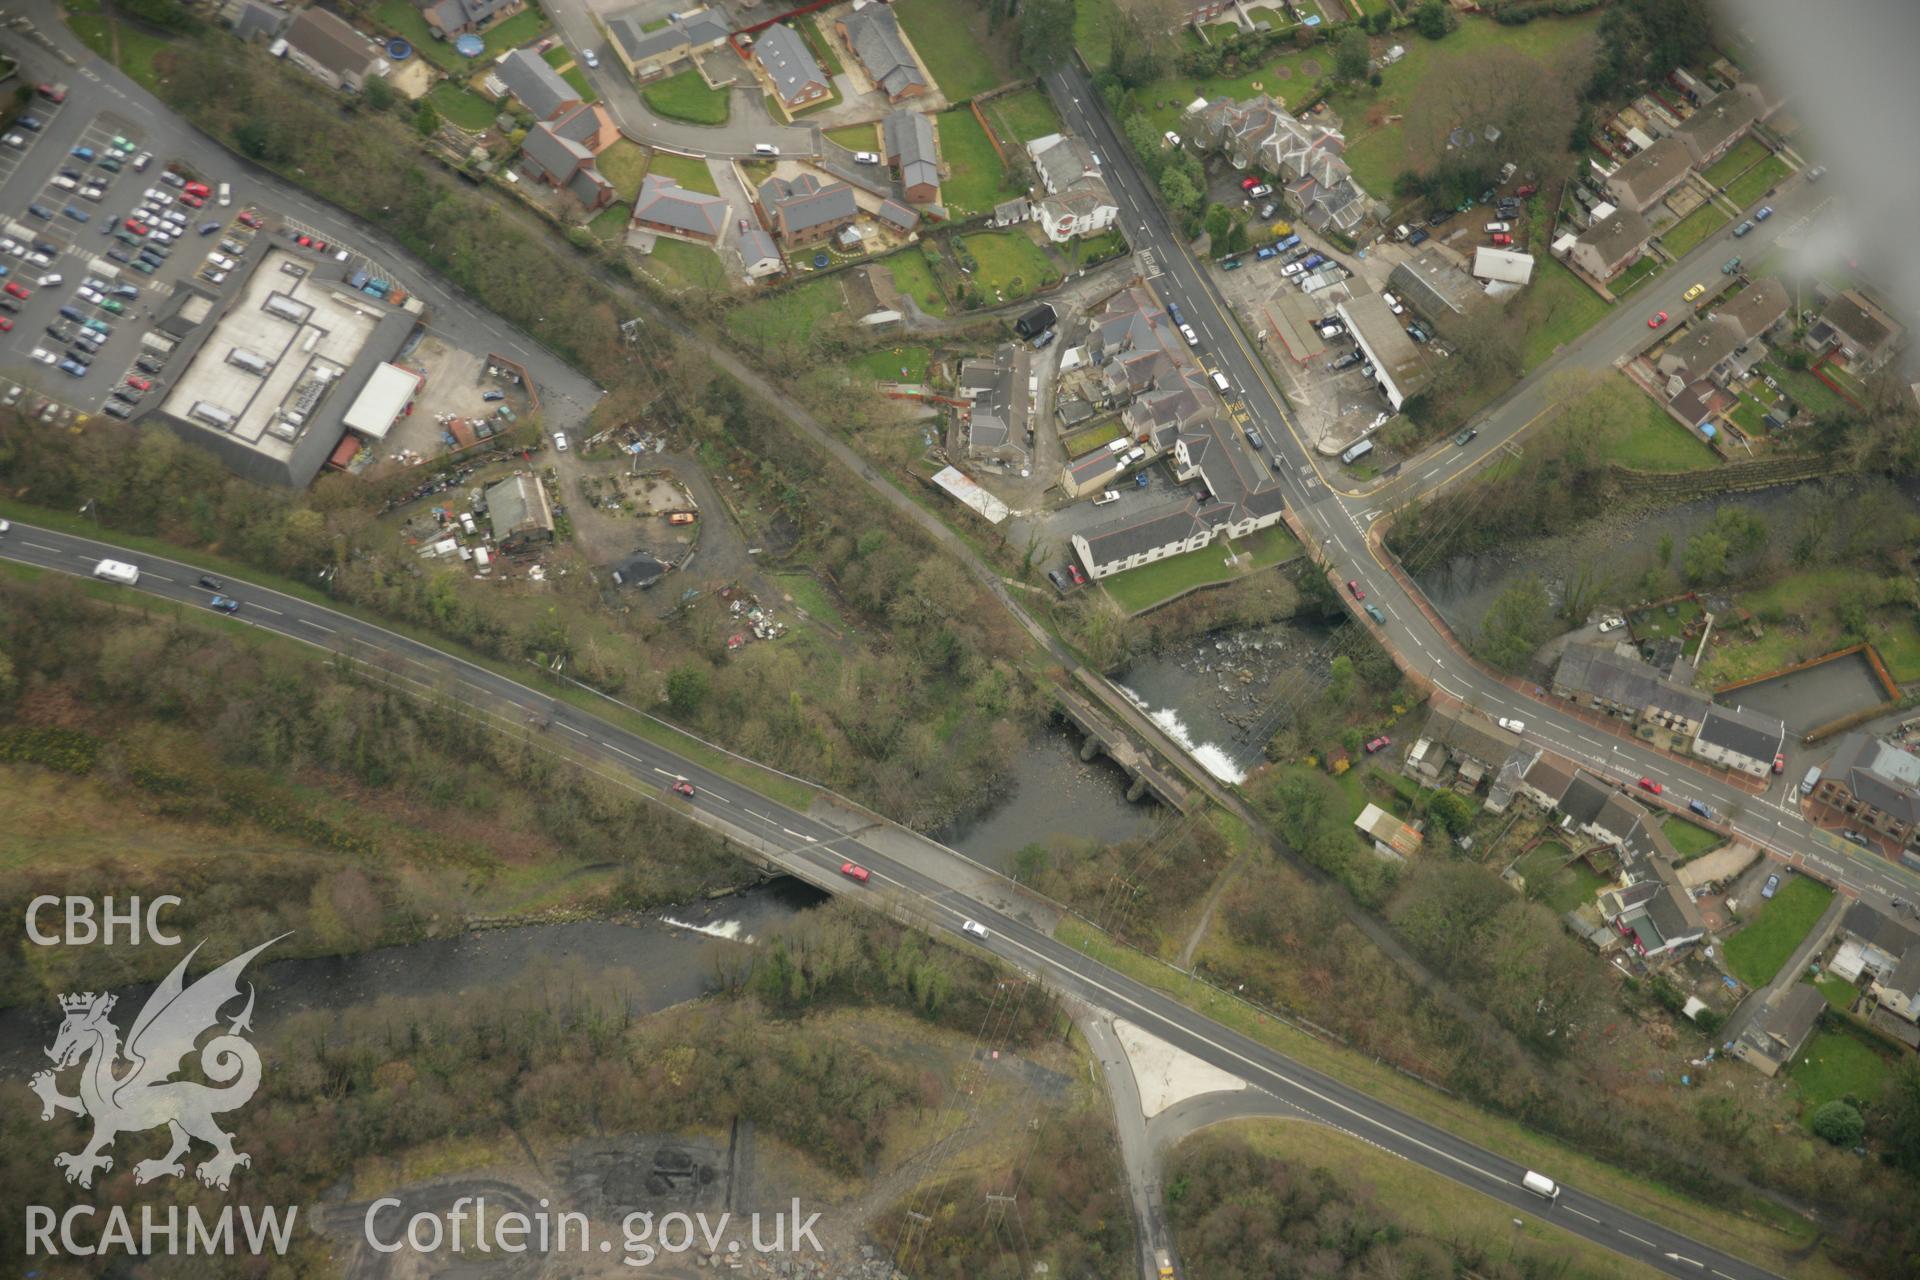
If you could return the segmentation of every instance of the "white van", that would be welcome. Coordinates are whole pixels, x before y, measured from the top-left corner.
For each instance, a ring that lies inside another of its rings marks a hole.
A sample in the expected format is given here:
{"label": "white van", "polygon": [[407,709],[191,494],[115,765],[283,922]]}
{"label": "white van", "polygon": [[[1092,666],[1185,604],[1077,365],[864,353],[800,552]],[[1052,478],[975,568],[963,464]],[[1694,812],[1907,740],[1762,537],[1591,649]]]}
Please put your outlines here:
{"label": "white van", "polygon": [[1223,373],[1216,371],[1211,374],[1213,381],[1218,390],[1223,394],[1230,394],[1232,389],[1229,382]]}
{"label": "white van", "polygon": [[781,153],[776,145],[768,143],[758,143],[754,145],[754,150],[757,155],[778,157]]}
{"label": "white van", "polygon": [[1553,1180],[1539,1173],[1530,1170],[1525,1172],[1522,1183],[1525,1189],[1550,1201],[1557,1200],[1562,1191]]}
{"label": "white van", "polygon": [[108,559],[103,559],[97,563],[92,574],[97,578],[129,585],[137,584],[140,575],[137,566]]}
{"label": "white van", "polygon": [[1118,454],[1123,453],[1133,446],[1133,442],[1131,438],[1124,435],[1109,442],[1106,446],[1111,453]]}
{"label": "white van", "polygon": [[1799,786],[1799,793],[1803,796],[1809,795],[1821,779],[1822,773],[1821,769],[1817,766],[1809,769]]}
{"label": "white van", "polygon": [[1343,452],[1340,459],[1343,464],[1350,464],[1372,452],[1373,448],[1371,441],[1363,440]]}

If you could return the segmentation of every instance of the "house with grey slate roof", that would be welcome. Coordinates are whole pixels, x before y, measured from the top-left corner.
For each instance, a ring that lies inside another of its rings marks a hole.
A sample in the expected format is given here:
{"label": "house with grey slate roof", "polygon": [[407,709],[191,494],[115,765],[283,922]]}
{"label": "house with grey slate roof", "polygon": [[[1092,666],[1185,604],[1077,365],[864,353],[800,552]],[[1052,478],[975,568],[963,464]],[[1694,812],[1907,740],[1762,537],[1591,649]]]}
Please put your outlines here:
{"label": "house with grey slate roof", "polygon": [[461,34],[478,34],[504,19],[520,13],[525,7],[524,0],[437,0],[421,7],[422,15],[435,36],[448,41]]}
{"label": "house with grey slate roof", "polygon": [[831,91],[831,83],[800,35],[785,25],[775,24],[761,32],[754,42],[754,57],[763,70],[777,98],[789,113],[829,97]]}
{"label": "house with grey slate roof", "polygon": [[784,272],[785,265],[772,237],[764,230],[756,226],[750,226],[749,230],[741,234],[736,243],[736,248],[740,254],[748,277],[758,279]]}
{"label": "house with grey slate roof", "polygon": [[644,179],[633,210],[632,226],[677,238],[709,244],[717,243],[726,228],[731,215],[730,207],[724,199],[683,188],[669,176],[648,174]]}
{"label": "house with grey slate roof", "polygon": [[1841,739],[1812,794],[1814,801],[1845,812],[1855,826],[1868,828],[1906,848],[1920,848],[1920,758],[1866,734],[1853,732]]}
{"label": "house with grey slate roof", "polygon": [[929,116],[903,108],[890,113],[882,122],[883,153],[887,163],[898,170],[904,198],[908,204],[920,205],[936,204],[940,201],[940,175],[934,126]]}
{"label": "house with grey slate roof", "polygon": [[488,86],[516,99],[537,121],[552,121],[582,103],[579,94],[559,73],[540,56],[527,49],[516,49],[500,60],[488,77]]}
{"label": "house with grey slate roof", "polygon": [[1783,722],[1776,718],[1746,711],[1742,708],[1715,706],[1709,708],[1693,741],[1692,752],[1702,759],[1760,778],[1768,776],[1784,742],[1785,730]]}
{"label": "house with grey slate roof", "polygon": [[634,81],[643,83],[664,76],[680,63],[725,42],[730,32],[725,16],[710,8],[684,16],[657,30],[646,31],[646,11],[637,9],[607,17],[603,23],[612,50]]}
{"label": "house with grey slate roof", "polygon": [[1704,694],[1661,676],[1656,669],[1608,644],[1568,644],[1552,678],[1551,689],[1554,695],[1595,711],[1635,723],[1644,719],[1689,740],[1698,732],[1711,703]]}
{"label": "house with grey slate roof", "polygon": [[897,19],[889,5],[856,1],[856,5],[835,21],[836,28],[874,84],[895,104],[930,92],[932,84],[907,45]]}
{"label": "house with grey slate roof", "polygon": [[792,179],[770,178],[759,188],[758,199],[777,236],[789,246],[804,245],[824,240],[855,221],[859,212],[852,187],[844,182],[822,183],[812,174],[804,173]]}

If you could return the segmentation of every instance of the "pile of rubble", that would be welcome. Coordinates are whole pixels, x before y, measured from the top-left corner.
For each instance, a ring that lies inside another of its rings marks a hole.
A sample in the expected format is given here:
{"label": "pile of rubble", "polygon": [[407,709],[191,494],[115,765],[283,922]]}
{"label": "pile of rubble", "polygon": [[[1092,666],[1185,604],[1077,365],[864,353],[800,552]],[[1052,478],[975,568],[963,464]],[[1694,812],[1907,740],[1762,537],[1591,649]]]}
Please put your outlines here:
{"label": "pile of rubble", "polygon": [[753,595],[737,587],[729,586],[720,591],[721,598],[728,601],[728,611],[736,619],[748,624],[750,632],[739,632],[730,636],[727,643],[729,651],[738,651],[753,639],[774,640],[785,634],[788,625],[777,620],[770,610],[762,608]]}

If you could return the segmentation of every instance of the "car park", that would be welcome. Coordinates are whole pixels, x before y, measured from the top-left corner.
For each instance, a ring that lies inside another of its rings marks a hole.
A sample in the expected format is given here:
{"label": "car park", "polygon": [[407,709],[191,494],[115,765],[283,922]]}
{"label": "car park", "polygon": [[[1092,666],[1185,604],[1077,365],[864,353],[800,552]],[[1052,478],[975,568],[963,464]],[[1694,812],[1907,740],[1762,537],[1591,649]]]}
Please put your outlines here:
{"label": "car park", "polygon": [[209,267],[205,267],[197,274],[212,284],[217,286],[223,283],[227,276],[227,272]]}
{"label": "car park", "polygon": [[87,367],[69,357],[61,360],[58,366],[62,371],[75,378],[84,377],[88,371]]}
{"label": "car park", "polygon": [[44,206],[37,203],[33,203],[28,206],[27,211],[29,215],[42,220],[52,220],[53,212]]}
{"label": "car park", "polygon": [[177,189],[186,186],[186,179],[178,173],[171,170],[164,170],[158,176],[160,181]]}
{"label": "car park", "polygon": [[31,291],[17,282],[11,281],[4,286],[4,291],[11,296],[24,300],[31,297]]}
{"label": "car park", "polygon": [[78,145],[70,150],[71,155],[82,160],[91,162],[95,157],[95,152],[90,146]]}
{"label": "car park", "polygon": [[1497,720],[1498,727],[1504,730],[1518,735],[1525,732],[1525,721],[1500,716]]}
{"label": "car park", "polygon": [[210,253],[206,259],[222,271],[230,271],[236,264],[234,260],[217,253]]}
{"label": "car park", "polygon": [[133,157],[131,162],[136,172],[143,172],[151,162],[152,156],[150,152],[142,151]]}
{"label": "car park", "polygon": [[6,133],[4,138],[0,138],[0,142],[9,147],[16,149],[25,149],[28,144],[26,136],[16,131]]}
{"label": "car park", "polygon": [[52,352],[42,347],[36,347],[29,353],[31,359],[37,362],[50,365],[56,363],[58,357]]}
{"label": "car park", "polygon": [[247,227],[258,229],[261,225],[261,220],[258,214],[251,210],[244,210],[237,215],[237,220]]}
{"label": "car park", "polygon": [[63,215],[74,221],[84,223],[90,221],[91,213],[69,204],[62,208]]}
{"label": "car park", "polygon": [[125,380],[126,384],[135,390],[143,392],[151,390],[152,384],[148,379],[129,375]]}
{"label": "car park", "polygon": [[[222,208],[231,205],[231,188],[229,183],[221,182],[218,188],[218,203]],[[592,54],[588,53],[589,65],[597,67],[597,63],[592,61]]]}
{"label": "car park", "polygon": [[189,181],[182,184],[186,194],[199,197],[204,199],[211,194],[211,190],[206,184],[196,181]]}
{"label": "car park", "polygon": [[180,198],[180,203],[187,208],[198,210],[204,207],[205,197],[189,193],[183,194]]}

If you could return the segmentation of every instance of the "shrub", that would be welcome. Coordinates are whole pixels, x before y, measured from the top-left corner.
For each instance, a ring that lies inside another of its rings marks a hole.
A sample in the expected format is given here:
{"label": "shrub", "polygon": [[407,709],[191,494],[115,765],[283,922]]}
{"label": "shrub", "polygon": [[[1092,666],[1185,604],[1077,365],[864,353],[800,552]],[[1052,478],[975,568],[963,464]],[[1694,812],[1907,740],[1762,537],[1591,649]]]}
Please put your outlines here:
{"label": "shrub", "polygon": [[1848,1147],[1858,1145],[1865,1133],[1865,1122],[1860,1112],[1852,1105],[1842,1100],[1833,1100],[1821,1106],[1812,1116],[1811,1127],[1816,1134],[1835,1146]]}

